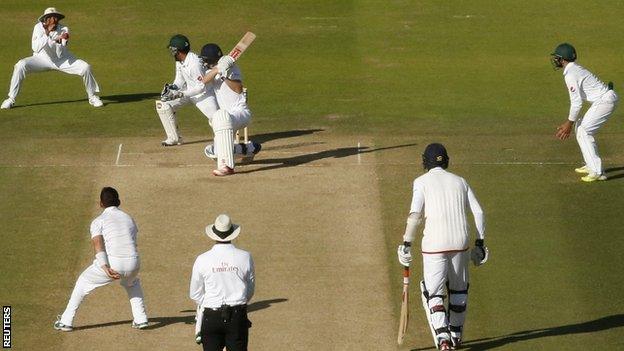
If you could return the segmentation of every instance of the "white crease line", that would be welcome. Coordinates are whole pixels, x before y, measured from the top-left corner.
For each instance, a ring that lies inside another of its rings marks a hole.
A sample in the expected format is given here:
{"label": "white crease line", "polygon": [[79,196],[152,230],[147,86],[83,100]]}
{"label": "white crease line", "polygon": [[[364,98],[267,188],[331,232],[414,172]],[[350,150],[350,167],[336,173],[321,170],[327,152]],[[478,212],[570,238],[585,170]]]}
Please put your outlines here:
{"label": "white crease line", "polygon": [[117,157],[115,163],[116,166],[119,166],[119,163],[121,155],[122,145],[124,145],[120,143],[118,148]]}
{"label": "white crease line", "polygon": [[361,146],[361,144],[358,140],[357,147],[357,163],[360,164],[361,164],[361,156],[360,152]]}

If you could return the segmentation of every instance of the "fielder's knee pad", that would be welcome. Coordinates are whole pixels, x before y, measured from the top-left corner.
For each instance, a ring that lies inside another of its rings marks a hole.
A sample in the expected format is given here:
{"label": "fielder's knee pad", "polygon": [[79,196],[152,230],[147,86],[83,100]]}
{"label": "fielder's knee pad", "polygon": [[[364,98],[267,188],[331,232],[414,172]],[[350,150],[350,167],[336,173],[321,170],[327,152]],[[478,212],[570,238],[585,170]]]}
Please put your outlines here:
{"label": "fielder's knee pad", "polygon": [[214,133],[219,131],[228,129],[233,131],[233,125],[232,116],[226,111],[221,109],[214,113],[211,123]]}

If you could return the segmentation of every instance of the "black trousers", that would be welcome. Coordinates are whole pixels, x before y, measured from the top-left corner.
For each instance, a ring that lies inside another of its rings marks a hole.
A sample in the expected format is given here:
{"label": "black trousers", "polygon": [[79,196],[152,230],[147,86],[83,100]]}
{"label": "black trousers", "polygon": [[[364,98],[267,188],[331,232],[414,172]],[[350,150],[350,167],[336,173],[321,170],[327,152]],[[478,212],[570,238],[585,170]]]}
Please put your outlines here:
{"label": "black trousers", "polygon": [[247,318],[247,306],[226,306],[217,311],[210,309],[204,309],[201,331],[201,338],[204,351],[222,351],[224,346],[229,351],[248,351],[248,331],[251,326],[251,322]]}

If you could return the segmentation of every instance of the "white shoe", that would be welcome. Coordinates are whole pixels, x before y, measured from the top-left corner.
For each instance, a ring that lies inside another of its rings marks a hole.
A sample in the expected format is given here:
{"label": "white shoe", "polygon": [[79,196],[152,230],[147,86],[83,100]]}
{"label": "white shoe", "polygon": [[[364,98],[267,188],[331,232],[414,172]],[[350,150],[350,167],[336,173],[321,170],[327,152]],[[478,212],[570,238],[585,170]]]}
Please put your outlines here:
{"label": "white shoe", "polygon": [[89,104],[93,106],[94,107],[102,107],[103,105],[102,101],[100,99],[97,95],[94,95],[89,98]]}
{"label": "white shoe", "polygon": [[8,109],[12,108],[16,101],[11,98],[6,98],[2,103],[0,107],[0,109]]}
{"label": "white shoe", "polygon": [[209,158],[215,160],[217,159],[217,155],[214,152],[214,144],[210,144],[206,146],[204,150],[204,154]]}
{"label": "white shoe", "polygon": [[140,323],[136,323],[133,321],[131,326],[135,329],[144,329],[148,327],[148,322]]}
{"label": "white shoe", "polygon": [[575,172],[581,174],[587,174],[591,173],[590,169],[585,165],[581,167],[575,169]]}
{"label": "white shoe", "polygon": [[73,327],[64,324],[60,322],[61,316],[59,315],[58,314],[57,319],[54,324],[54,329],[57,330],[68,332],[73,330]]}
{"label": "white shoe", "polygon": [[182,137],[180,137],[176,140],[167,139],[161,142],[161,145],[167,147],[171,146],[182,145],[183,144],[183,140]]}
{"label": "white shoe", "polygon": [[227,166],[223,166],[222,168],[213,170],[213,172],[212,172],[214,176],[226,176],[235,174],[235,170]]}

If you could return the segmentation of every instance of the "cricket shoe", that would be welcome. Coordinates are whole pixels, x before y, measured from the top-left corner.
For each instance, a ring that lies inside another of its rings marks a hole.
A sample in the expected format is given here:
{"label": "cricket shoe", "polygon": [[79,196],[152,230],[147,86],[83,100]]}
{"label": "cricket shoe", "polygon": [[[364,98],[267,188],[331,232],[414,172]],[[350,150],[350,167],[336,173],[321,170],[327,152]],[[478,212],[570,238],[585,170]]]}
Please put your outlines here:
{"label": "cricket shoe", "polygon": [[132,328],[141,330],[142,329],[146,329],[148,326],[148,322],[138,323],[136,323],[133,321],[131,326]]}
{"label": "cricket shoe", "polygon": [[591,173],[590,169],[585,165],[581,167],[575,169],[575,172],[581,174],[587,174]]}
{"label": "cricket shoe", "polygon": [[57,330],[61,331],[68,332],[73,330],[73,327],[68,325],[63,324],[61,321],[61,316],[59,315],[58,314],[57,319],[54,324],[54,329]]}
{"label": "cricket shoe", "polygon": [[93,106],[94,107],[101,107],[103,106],[103,102],[101,100],[97,95],[94,95],[89,98],[89,104]]}
{"label": "cricket shoe", "polygon": [[180,137],[176,140],[167,139],[161,142],[161,145],[167,147],[171,146],[182,145],[183,144],[183,140],[182,137]]}
{"label": "cricket shoe", "polygon": [[247,163],[251,163],[253,160],[256,154],[260,152],[262,147],[260,143],[255,142],[251,141],[250,143],[253,148],[252,152],[250,154],[248,151],[249,146],[245,144],[241,144],[243,157],[241,162]]}
{"label": "cricket shoe", "polygon": [[461,337],[453,337],[452,335],[451,340],[451,341],[453,349],[457,349],[461,347],[462,341]]}
{"label": "cricket shoe", "polygon": [[439,344],[438,349],[442,351],[447,351],[452,350],[452,349],[448,340],[442,340]]}
{"label": "cricket shoe", "polygon": [[210,144],[206,146],[204,150],[204,154],[209,158],[215,160],[217,159],[217,155],[214,152],[214,144]]}
{"label": "cricket shoe", "polygon": [[607,177],[606,176],[602,174],[591,173],[586,176],[582,177],[581,180],[585,182],[603,181],[607,180]]}
{"label": "cricket shoe", "polygon": [[6,98],[2,103],[0,107],[0,109],[8,109],[12,108],[16,101],[11,98]]}
{"label": "cricket shoe", "polygon": [[214,176],[226,176],[235,174],[235,173],[234,169],[227,166],[223,166],[222,168],[213,170],[213,172],[212,172]]}

